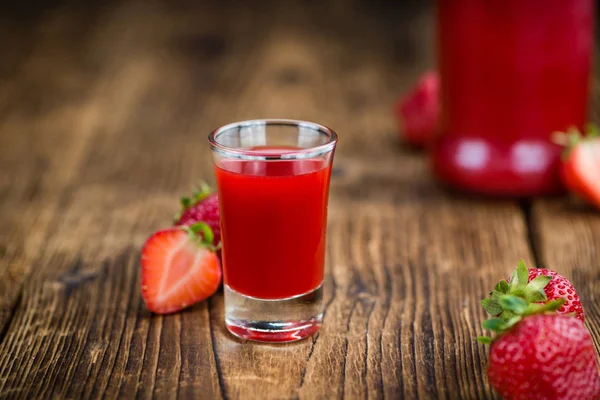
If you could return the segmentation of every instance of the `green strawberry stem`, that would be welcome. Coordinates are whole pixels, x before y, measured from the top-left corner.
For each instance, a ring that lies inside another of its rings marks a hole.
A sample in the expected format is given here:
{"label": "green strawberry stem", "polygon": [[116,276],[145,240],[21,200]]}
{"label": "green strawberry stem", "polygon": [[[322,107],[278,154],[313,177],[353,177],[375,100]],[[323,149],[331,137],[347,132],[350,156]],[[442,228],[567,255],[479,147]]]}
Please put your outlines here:
{"label": "green strawberry stem", "polygon": [[[493,291],[489,293],[489,297],[481,301],[482,307],[493,317],[483,322],[483,328],[491,331],[500,334],[510,329],[525,317],[532,315],[554,312],[564,304],[565,300],[561,298],[549,302],[544,290],[553,277],[540,275],[529,282],[529,271],[523,260],[520,260],[509,281],[502,280],[496,284]],[[480,342],[488,344],[494,339],[483,336],[476,339]]]}
{"label": "green strawberry stem", "polygon": [[201,232],[202,243],[207,244],[212,244],[214,237],[214,233],[211,227],[207,224],[203,222],[197,222],[189,227],[190,231],[197,235]]}
{"label": "green strawberry stem", "polygon": [[520,260],[509,281],[502,280],[496,284],[493,291],[489,293],[490,297],[482,300],[481,303],[483,307],[490,315],[498,317],[506,321],[516,314],[521,313],[531,303],[538,303],[547,301],[544,289],[552,278],[548,276],[539,276],[528,283],[529,273],[523,260]]}
{"label": "green strawberry stem", "polygon": [[189,233],[190,236],[200,245],[214,252],[218,251],[221,247],[221,244],[215,246],[212,244],[214,239],[214,233],[212,229],[209,225],[204,222],[197,222],[190,226],[186,227],[182,227],[182,229]]}
{"label": "green strawberry stem", "polygon": [[[522,306],[526,303],[517,297],[508,295],[510,296],[504,299],[506,304],[510,304],[513,309],[514,315],[508,319],[492,318],[484,321],[482,325],[484,329],[490,330],[498,335],[504,333],[512,328],[525,317],[532,315],[548,313],[556,311],[564,304],[565,300],[561,298],[556,300],[550,301],[544,304],[530,304],[525,307]],[[483,344],[490,344],[493,340],[492,338],[485,336],[480,336],[476,339]]]}

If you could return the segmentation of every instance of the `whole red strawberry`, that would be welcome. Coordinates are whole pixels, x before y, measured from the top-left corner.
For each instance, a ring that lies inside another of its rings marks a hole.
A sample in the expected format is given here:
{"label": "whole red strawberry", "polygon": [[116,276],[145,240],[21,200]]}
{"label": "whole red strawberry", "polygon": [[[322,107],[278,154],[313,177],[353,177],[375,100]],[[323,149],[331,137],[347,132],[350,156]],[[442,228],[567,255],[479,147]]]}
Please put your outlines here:
{"label": "whole red strawberry", "polygon": [[513,312],[498,301],[501,296],[508,294],[518,297],[531,305],[530,309],[535,309],[535,305],[559,299],[563,300],[562,305],[556,310],[556,314],[572,314],[583,322],[585,317],[582,305],[576,290],[568,279],[554,271],[544,269],[528,268],[521,259],[517,267],[509,280],[501,280],[490,293],[490,297],[483,300],[482,305],[487,312],[494,316],[507,321],[514,316]]}
{"label": "whole red strawberry", "polygon": [[600,397],[600,379],[593,342],[582,321],[572,317],[553,314],[555,315],[536,315],[525,317],[513,327],[498,336],[491,345],[488,378],[491,385],[504,399],[511,400],[523,399],[572,400],[592,400]]}
{"label": "whole red strawberry", "polygon": [[565,300],[564,304],[556,311],[559,314],[567,314],[572,313],[583,322],[584,320],[584,314],[582,305],[576,290],[568,279],[554,271],[546,269],[528,268],[529,282],[530,282],[539,276],[548,276],[552,278],[544,288],[544,292],[548,300],[555,300],[561,298]]}
{"label": "whole red strawberry", "polygon": [[175,218],[175,225],[190,226],[198,222],[203,222],[210,226],[214,234],[213,246],[219,246],[221,240],[220,219],[218,194],[211,189],[207,184],[201,183],[198,188],[191,197],[181,197],[181,204],[182,208]]}

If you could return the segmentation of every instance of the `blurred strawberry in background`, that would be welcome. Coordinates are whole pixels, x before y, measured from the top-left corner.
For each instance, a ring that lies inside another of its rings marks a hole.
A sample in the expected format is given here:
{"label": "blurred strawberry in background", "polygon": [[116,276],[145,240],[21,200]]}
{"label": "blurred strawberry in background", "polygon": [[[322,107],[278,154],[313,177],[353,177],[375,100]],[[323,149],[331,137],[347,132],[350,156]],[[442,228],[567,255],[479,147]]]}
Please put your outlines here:
{"label": "blurred strawberry in background", "polygon": [[219,255],[220,251],[221,237],[219,204],[218,193],[213,191],[211,187],[203,181],[196,186],[191,197],[181,197],[180,201],[181,205],[181,209],[175,216],[174,221],[176,226],[190,226],[199,222],[205,222],[212,230],[214,235],[212,244],[217,247]]}
{"label": "blurred strawberry in background", "polygon": [[600,128],[594,124],[590,124],[586,127],[584,135],[576,128],[571,129],[567,132],[555,132],[552,140],[556,143],[564,146],[565,150],[562,156],[561,173],[561,178],[566,188],[575,196],[600,209]]}
{"label": "blurred strawberry in background", "polygon": [[439,75],[433,71],[428,71],[420,77],[417,83],[405,94],[399,98],[394,109],[396,117],[398,122],[399,134],[403,141],[410,145],[421,148],[427,147],[432,140],[437,130],[440,116],[440,84]]}

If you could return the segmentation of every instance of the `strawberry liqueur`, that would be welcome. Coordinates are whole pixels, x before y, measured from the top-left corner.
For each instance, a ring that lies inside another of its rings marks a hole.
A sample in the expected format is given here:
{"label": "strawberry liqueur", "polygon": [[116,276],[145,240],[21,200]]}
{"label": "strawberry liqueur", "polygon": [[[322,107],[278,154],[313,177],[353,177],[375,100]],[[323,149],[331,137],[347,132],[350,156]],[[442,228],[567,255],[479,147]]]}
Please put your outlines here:
{"label": "strawberry liqueur", "polygon": [[[221,199],[220,204],[223,232],[223,253],[225,268],[224,282],[233,290],[244,295],[260,299],[284,299],[310,292],[319,287],[323,279],[328,188],[331,167],[321,160],[259,161],[226,160],[215,171]],[[278,151],[277,147],[268,147],[268,151]]]}
{"label": "strawberry liqueur", "polygon": [[220,204],[226,327],[232,334],[251,340],[270,342],[284,342],[298,340],[315,333],[321,325],[328,196],[333,154],[337,138],[334,132],[327,128],[313,123],[288,120],[257,120],[228,125],[213,132],[209,138],[212,150]]}

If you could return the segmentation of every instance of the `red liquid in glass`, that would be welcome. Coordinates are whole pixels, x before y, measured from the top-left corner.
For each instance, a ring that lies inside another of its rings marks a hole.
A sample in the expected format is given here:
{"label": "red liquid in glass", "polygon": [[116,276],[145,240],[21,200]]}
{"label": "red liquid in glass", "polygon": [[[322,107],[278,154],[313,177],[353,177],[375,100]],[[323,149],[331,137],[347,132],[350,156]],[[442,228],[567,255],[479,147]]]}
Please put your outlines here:
{"label": "red liquid in glass", "polygon": [[550,142],[551,132],[575,126],[582,127],[586,120],[588,86],[593,38],[593,0],[438,0],[438,26],[439,66],[441,77],[443,113],[440,137],[433,149],[433,168],[441,179],[459,188],[486,194],[522,196],[552,193],[561,190],[558,172],[560,148]]}
{"label": "red liquid in glass", "polygon": [[[224,281],[231,289],[248,296],[264,299],[277,299],[288,298],[312,291],[322,283],[324,271],[325,241],[328,191],[330,175],[330,166],[326,161],[318,159],[302,160],[266,161],[222,160],[215,168],[219,192],[223,245]],[[267,148],[275,152],[281,149]]]}

